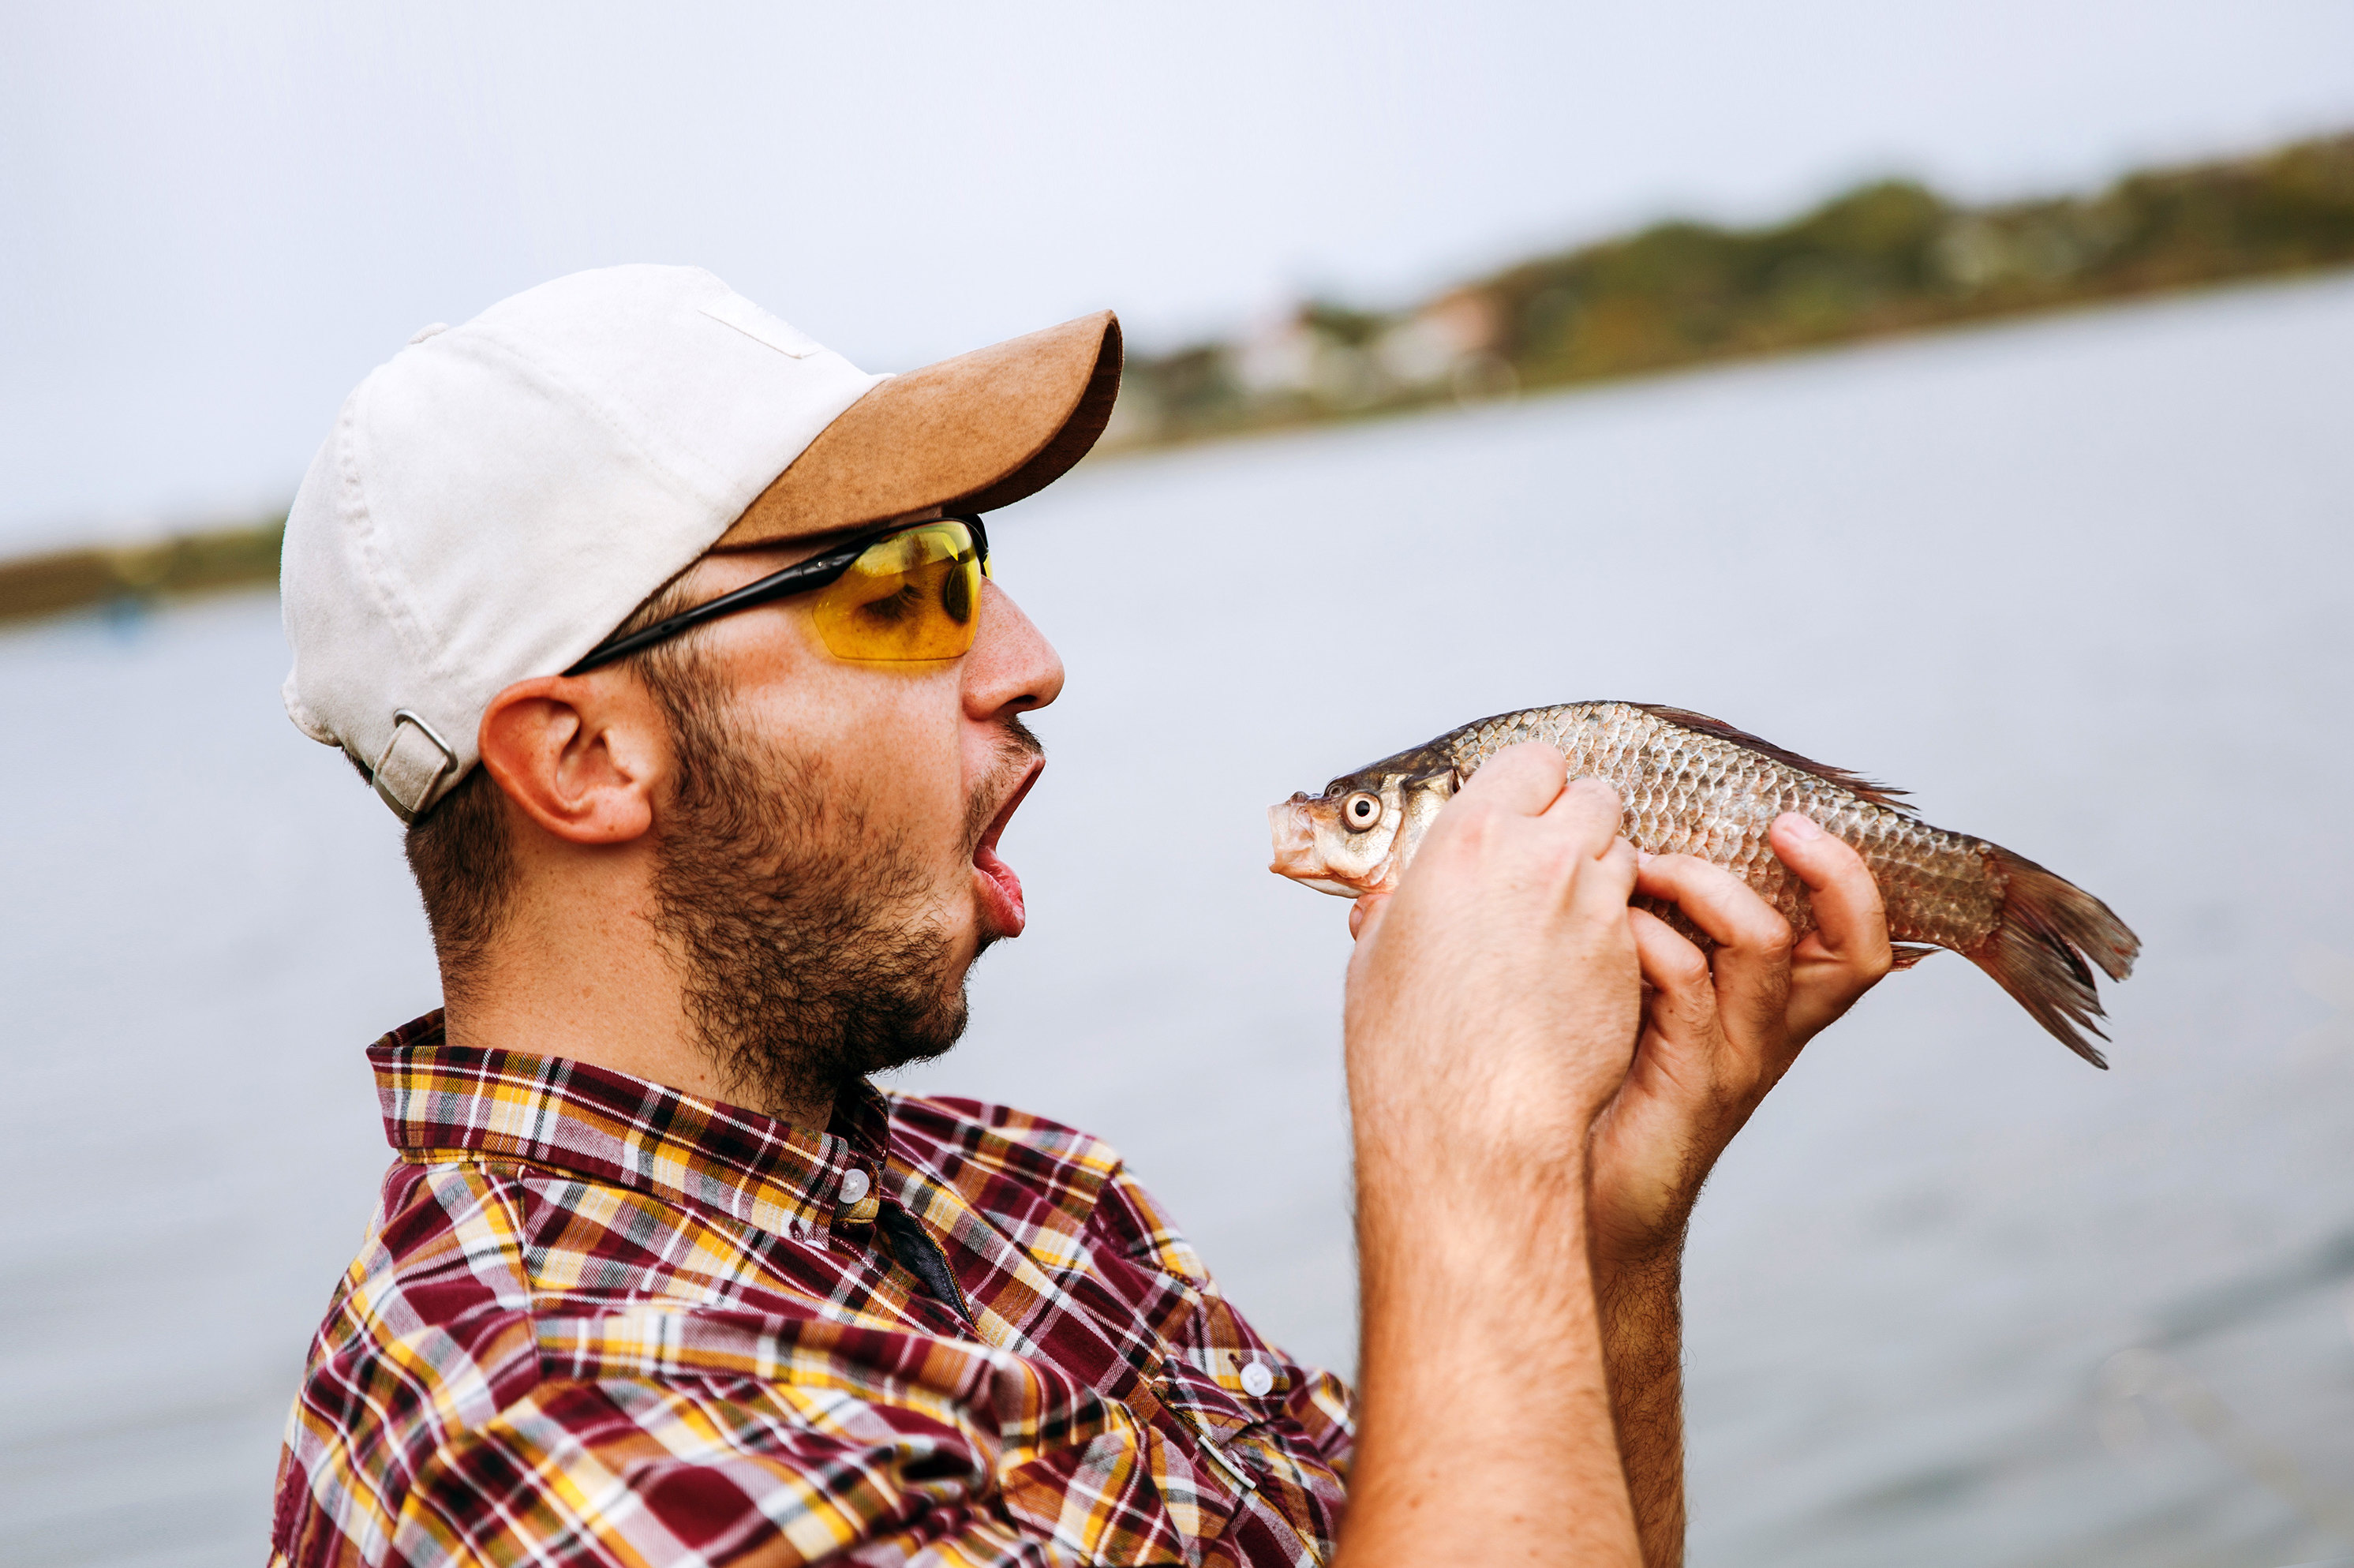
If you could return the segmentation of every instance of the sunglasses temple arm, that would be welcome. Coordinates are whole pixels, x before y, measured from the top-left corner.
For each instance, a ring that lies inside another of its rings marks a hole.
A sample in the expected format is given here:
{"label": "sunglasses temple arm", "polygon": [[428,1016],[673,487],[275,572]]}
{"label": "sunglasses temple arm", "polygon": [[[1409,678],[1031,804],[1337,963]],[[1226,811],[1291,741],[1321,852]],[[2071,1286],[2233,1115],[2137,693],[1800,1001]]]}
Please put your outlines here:
{"label": "sunglasses temple arm", "polygon": [[843,557],[838,554],[798,564],[595,650],[564,672],[567,676],[583,674],[718,618],[825,586],[839,578],[856,556]]}

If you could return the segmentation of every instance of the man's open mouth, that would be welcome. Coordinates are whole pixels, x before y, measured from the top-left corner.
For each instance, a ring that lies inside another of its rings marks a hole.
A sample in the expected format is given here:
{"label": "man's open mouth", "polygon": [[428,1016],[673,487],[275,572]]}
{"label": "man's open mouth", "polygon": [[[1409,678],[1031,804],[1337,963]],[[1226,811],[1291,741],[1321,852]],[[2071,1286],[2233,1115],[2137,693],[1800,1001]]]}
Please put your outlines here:
{"label": "man's open mouth", "polygon": [[1016,937],[1026,925],[1026,909],[1022,884],[1012,867],[997,853],[996,846],[1009,821],[1043,769],[1044,760],[1036,758],[983,832],[971,859],[983,882],[984,924],[992,937]]}

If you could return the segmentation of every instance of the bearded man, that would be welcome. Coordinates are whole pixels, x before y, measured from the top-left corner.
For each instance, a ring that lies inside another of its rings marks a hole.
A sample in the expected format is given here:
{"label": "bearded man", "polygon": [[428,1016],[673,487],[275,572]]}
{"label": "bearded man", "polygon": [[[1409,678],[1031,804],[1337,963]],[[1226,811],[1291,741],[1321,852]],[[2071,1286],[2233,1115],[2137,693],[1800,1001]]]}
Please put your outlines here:
{"label": "bearded man", "polygon": [[[872,1075],[948,1050],[965,1025],[964,977],[982,948],[1023,927],[1021,885],[995,846],[1042,762],[1023,715],[1055,700],[1064,674],[1054,651],[990,577],[986,514],[1051,482],[1093,445],[1117,394],[1120,337],[1108,312],[890,379],[865,375],[699,270],[631,266],[564,278],[414,340],[348,398],[289,516],[283,575],[292,717],[343,750],[402,820],[440,967],[445,1006],[369,1047],[395,1164],[312,1350],[279,1468],[275,1563],[1673,1563],[1682,1550],[1678,1285],[1683,1224],[1707,1169],[1802,1045],[1887,969],[1886,922],[1861,862],[1798,817],[1776,824],[1774,845],[1813,891],[1820,929],[1803,941],[1729,874],[1681,857],[1642,858],[1617,835],[1617,800],[1539,746],[1500,756],[1446,807],[1396,895],[1357,904],[1345,1027],[1359,1203],[1361,1394],[1257,1335],[1135,1176],[1089,1136],[1002,1107],[878,1092]],[[1717,944],[1711,959],[1628,901],[1637,891],[1673,900]]]}

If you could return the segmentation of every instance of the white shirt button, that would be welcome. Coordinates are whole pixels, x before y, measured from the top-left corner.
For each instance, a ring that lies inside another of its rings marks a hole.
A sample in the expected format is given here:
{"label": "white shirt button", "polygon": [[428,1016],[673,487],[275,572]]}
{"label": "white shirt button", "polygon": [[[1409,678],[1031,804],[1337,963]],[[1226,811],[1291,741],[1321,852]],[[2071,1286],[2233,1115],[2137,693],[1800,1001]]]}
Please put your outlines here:
{"label": "white shirt button", "polygon": [[854,1167],[846,1171],[843,1178],[840,1188],[840,1202],[844,1205],[854,1205],[863,1200],[868,1193],[872,1182],[864,1170]]}
{"label": "white shirt button", "polygon": [[1240,1381],[1245,1392],[1253,1397],[1264,1397],[1272,1390],[1275,1380],[1274,1372],[1265,1362],[1255,1361],[1244,1365],[1240,1373]]}

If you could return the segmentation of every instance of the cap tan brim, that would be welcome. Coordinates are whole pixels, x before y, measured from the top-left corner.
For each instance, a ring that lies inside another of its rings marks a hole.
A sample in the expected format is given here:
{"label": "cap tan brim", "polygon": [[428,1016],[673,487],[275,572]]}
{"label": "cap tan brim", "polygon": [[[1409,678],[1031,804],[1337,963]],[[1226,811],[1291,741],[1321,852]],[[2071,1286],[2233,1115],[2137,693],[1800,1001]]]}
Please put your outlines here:
{"label": "cap tan brim", "polygon": [[1122,361],[1121,334],[1115,315],[1107,310],[881,381],[832,422],[720,537],[717,549],[766,544],[882,522],[938,507],[955,512],[981,512],[1008,504],[1039,490],[1078,462],[1103,432],[1117,394]]}

